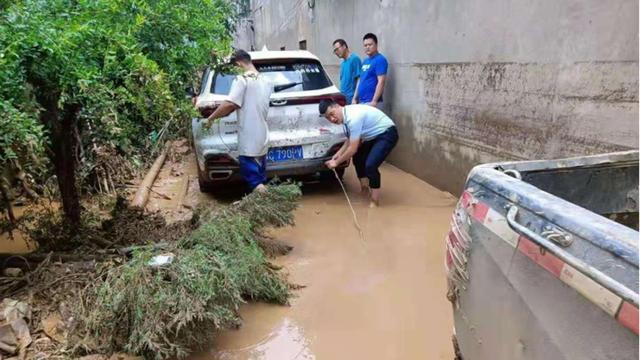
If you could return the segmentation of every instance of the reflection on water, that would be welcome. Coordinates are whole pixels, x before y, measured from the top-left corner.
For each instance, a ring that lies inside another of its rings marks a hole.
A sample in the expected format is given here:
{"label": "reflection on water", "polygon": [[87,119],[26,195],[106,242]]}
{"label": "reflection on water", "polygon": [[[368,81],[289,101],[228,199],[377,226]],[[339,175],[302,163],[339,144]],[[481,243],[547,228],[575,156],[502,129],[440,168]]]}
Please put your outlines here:
{"label": "reflection on water", "polygon": [[225,360],[234,360],[239,358],[256,359],[315,359],[309,348],[309,339],[306,338],[301,328],[292,319],[284,318],[266,337],[253,344],[243,347],[232,349],[221,350],[212,354],[214,359]]}

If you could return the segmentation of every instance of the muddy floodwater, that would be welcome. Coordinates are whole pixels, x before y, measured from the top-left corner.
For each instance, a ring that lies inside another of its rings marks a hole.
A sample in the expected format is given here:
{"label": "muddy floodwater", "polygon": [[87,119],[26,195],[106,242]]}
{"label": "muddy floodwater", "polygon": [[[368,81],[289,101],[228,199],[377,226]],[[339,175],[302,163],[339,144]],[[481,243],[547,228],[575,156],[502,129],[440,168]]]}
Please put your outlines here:
{"label": "muddy floodwater", "polygon": [[290,254],[277,259],[276,263],[284,266],[292,282],[306,286],[296,291],[290,307],[262,304],[247,304],[241,310],[244,323],[240,329],[221,333],[215,336],[210,350],[191,357],[192,360],[217,359],[453,359],[451,342],[452,320],[450,305],[445,297],[446,285],[443,267],[444,239],[455,200],[451,195],[437,190],[424,182],[391,166],[385,165],[383,171],[383,196],[380,208],[370,209],[367,202],[358,193],[359,189],[351,168],[346,174],[346,185],[364,233],[364,240],[359,235],[340,187],[317,184],[305,185],[301,207],[296,211],[296,226],[272,232],[276,238],[295,247]]}
{"label": "muddy floodwater", "polygon": [[[304,287],[296,291],[290,306],[262,304],[247,304],[240,309],[244,322],[240,329],[215,334],[209,350],[192,356],[191,360],[273,359],[282,360],[307,359],[453,359],[451,340],[452,324],[451,308],[445,296],[446,284],[443,266],[444,239],[456,198],[387,164],[383,168],[383,194],[380,208],[370,209],[367,200],[361,196],[352,168],[345,175],[347,189],[364,234],[362,239],[353,223],[352,215],[339,185],[325,183],[305,184],[300,208],[296,212],[296,226],[273,231],[271,236],[295,247],[290,254],[278,258],[273,262],[283,266],[291,281]],[[146,209],[165,212],[170,221],[188,218],[198,202],[217,206],[237,199],[215,197],[198,192],[195,162],[190,155],[181,161],[165,163]],[[4,252],[25,252],[32,250],[18,232],[15,239],[0,238],[0,245]]]}

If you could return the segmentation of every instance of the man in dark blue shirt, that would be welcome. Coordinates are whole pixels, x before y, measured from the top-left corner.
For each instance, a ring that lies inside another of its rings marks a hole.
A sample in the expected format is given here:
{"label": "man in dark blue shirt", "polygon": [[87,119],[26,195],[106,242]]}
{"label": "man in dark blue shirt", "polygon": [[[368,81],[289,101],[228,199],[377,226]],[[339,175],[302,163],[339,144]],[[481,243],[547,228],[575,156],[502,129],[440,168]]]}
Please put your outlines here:
{"label": "man in dark blue shirt", "polygon": [[351,52],[345,40],[341,39],[338,39],[333,42],[333,51],[335,55],[343,60],[340,66],[340,90],[346,98],[347,104],[351,103],[354,97],[355,89],[357,81],[360,75],[361,62],[359,57],[355,54]]}
{"label": "man in dark blue shirt", "polygon": [[368,32],[363,38],[364,50],[367,57],[362,64],[360,78],[356,88],[356,93],[354,97],[355,102],[363,104],[367,104],[375,107],[382,108],[384,86],[385,84],[388,67],[387,59],[383,55],[378,52],[378,41],[376,35]]}

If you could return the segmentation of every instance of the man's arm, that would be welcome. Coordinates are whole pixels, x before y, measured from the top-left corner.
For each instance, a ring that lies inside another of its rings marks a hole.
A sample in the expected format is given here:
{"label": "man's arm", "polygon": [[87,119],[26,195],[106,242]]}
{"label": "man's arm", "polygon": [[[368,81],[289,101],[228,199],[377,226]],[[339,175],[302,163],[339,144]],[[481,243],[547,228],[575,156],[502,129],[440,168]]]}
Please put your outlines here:
{"label": "man's arm", "polygon": [[209,128],[213,122],[217,119],[224,117],[230,114],[239,108],[239,106],[232,102],[228,101],[224,101],[222,104],[217,107],[214,111],[206,120],[206,122],[202,127]]}
{"label": "man's arm", "polygon": [[386,75],[381,75],[377,76],[377,80],[378,80],[373,98],[370,104],[373,106],[376,106],[383,93],[385,83],[386,79]]}
{"label": "man's arm", "polygon": [[352,104],[357,104],[358,102],[358,90],[360,82],[360,78],[359,76],[356,80],[356,84],[354,92],[354,95],[352,100]]}
{"label": "man's arm", "polygon": [[345,141],[339,150],[333,155],[332,160],[336,160],[337,159],[345,152],[349,145],[349,141]]}
{"label": "man's arm", "polygon": [[347,144],[346,149],[338,158],[334,160],[334,159],[330,160],[325,163],[330,169],[334,169],[340,164],[352,158],[357,151],[360,144],[360,139],[352,139],[344,143]]}
{"label": "man's arm", "polygon": [[237,109],[241,108],[243,104],[244,96],[247,84],[246,79],[242,76],[237,76],[234,80],[229,91],[228,100],[226,100],[214,110],[214,112],[208,117],[204,126],[205,128],[209,128],[211,126],[212,122],[219,118],[221,118],[230,114]]}
{"label": "man's arm", "polygon": [[358,101],[358,93],[357,91],[360,77],[361,73],[361,62],[359,57],[355,57],[355,58],[352,62],[351,71],[351,75],[353,78],[355,82],[354,91],[354,95],[352,99],[347,99],[350,100],[352,104],[356,104]]}

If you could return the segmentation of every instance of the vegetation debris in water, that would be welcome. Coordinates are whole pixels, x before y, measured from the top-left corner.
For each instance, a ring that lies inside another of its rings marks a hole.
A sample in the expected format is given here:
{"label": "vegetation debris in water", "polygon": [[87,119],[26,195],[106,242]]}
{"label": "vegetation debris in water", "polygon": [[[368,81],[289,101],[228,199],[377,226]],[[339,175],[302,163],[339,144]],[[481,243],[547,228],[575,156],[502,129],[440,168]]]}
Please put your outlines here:
{"label": "vegetation debris in water", "polygon": [[[135,252],[131,261],[108,271],[106,278],[86,293],[95,303],[87,312],[88,328],[97,339],[110,339],[104,348],[117,349],[158,359],[186,356],[195,348],[209,341],[213,331],[237,326],[241,321],[238,314],[239,305],[249,299],[286,304],[292,289],[285,276],[269,263],[260,243],[266,227],[278,227],[293,224],[293,212],[301,194],[298,184],[271,185],[267,193],[252,193],[236,204],[217,212],[201,214],[199,227],[168,249]],[[174,255],[172,262],[159,266],[148,265],[153,256],[168,252]]]}

